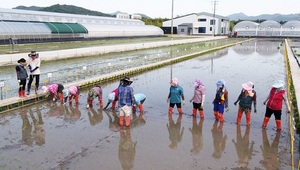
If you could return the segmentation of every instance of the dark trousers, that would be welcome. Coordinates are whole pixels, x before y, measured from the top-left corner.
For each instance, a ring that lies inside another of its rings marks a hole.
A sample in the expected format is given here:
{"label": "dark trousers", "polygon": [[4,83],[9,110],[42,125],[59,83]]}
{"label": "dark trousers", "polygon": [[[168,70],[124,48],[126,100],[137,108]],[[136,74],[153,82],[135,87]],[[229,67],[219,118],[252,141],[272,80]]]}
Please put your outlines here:
{"label": "dark trousers", "polygon": [[35,81],[36,90],[38,90],[39,84],[40,75],[30,75],[29,80],[27,87],[27,91],[30,92],[32,82],[35,76],[36,83]]}
{"label": "dark trousers", "polygon": [[25,90],[26,83],[26,79],[20,79],[19,87],[19,91]]}

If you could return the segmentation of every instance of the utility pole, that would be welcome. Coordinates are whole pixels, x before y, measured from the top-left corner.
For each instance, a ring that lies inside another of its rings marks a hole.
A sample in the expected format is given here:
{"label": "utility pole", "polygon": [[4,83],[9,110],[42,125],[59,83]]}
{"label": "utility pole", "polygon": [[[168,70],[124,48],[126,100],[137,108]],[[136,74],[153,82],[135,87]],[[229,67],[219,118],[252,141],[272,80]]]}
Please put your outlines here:
{"label": "utility pole", "polygon": [[173,18],[174,4],[174,0],[172,0],[172,5],[171,18],[171,39],[173,39]]}
{"label": "utility pole", "polygon": [[215,36],[215,26],[216,24],[215,19],[216,5],[217,1],[215,0],[213,2],[213,31],[212,35]]}

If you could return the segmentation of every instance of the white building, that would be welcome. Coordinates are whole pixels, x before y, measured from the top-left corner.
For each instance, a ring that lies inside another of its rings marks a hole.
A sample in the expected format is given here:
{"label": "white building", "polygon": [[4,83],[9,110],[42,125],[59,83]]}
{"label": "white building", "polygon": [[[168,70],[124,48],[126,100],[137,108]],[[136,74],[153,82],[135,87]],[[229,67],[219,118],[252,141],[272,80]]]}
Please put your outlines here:
{"label": "white building", "polygon": [[96,38],[125,37],[138,37],[159,36],[163,36],[163,32],[161,28],[151,25],[146,25],[142,20],[131,19],[129,14],[124,14],[122,19],[121,13],[119,16],[121,18],[93,16],[71,14],[48,12],[36,11],[0,8],[0,43],[7,43],[9,38],[15,38],[19,40],[19,42],[33,42],[54,40],[69,39]]}
{"label": "white building", "polygon": [[[229,27],[230,25],[229,18],[224,16],[209,14],[211,13],[202,12],[200,13],[194,13],[179,17],[173,19],[173,29],[178,30],[173,32],[179,34],[194,35],[228,35],[229,33]],[[172,20],[168,20],[168,21],[163,22],[163,28],[165,35],[166,33],[170,33]]]}

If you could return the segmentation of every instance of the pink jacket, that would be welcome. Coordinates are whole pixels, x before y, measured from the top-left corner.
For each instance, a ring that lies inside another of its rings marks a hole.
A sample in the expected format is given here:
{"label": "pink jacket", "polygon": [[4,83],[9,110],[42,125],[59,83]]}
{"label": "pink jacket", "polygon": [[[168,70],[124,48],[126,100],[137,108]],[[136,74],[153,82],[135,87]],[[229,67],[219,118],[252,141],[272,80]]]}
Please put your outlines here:
{"label": "pink jacket", "polygon": [[58,84],[50,84],[52,85],[48,85],[47,87],[50,93],[53,94],[57,94],[58,88]]}
{"label": "pink jacket", "polygon": [[78,91],[78,90],[77,86],[70,86],[69,89],[71,95],[77,95]]}

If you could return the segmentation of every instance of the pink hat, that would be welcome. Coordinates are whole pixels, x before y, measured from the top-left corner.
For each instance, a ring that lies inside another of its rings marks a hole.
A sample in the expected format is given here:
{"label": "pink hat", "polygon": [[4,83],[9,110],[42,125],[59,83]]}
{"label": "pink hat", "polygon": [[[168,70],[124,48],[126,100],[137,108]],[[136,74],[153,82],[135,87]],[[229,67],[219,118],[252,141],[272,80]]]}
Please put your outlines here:
{"label": "pink hat", "polygon": [[252,91],[253,87],[253,83],[250,81],[246,82],[248,83],[243,83],[242,86],[244,90],[248,91]]}
{"label": "pink hat", "polygon": [[172,79],[170,84],[173,86],[177,86],[178,84],[178,79],[176,78],[174,78]]}
{"label": "pink hat", "polygon": [[198,79],[197,78],[194,82],[195,87],[199,87],[199,86],[203,85],[202,81]]}

